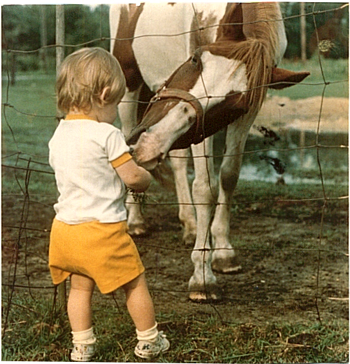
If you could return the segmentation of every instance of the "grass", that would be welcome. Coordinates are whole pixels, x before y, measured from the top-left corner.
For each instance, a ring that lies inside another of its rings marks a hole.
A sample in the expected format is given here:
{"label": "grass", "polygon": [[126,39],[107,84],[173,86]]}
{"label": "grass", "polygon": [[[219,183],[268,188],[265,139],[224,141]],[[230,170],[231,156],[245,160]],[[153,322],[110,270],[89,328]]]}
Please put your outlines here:
{"label": "grass", "polygon": [[232,214],[238,216],[242,216],[242,214],[256,215],[257,219],[261,215],[305,223],[313,221],[321,221],[323,216],[324,221],[334,226],[348,226],[348,199],[343,197],[348,195],[348,185],[341,185],[337,184],[325,186],[325,197],[321,185],[294,184],[290,185],[275,185],[267,182],[245,181],[239,180],[234,196],[234,202],[232,208]]}
{"label": "grass", "polygon": [[26,188],[25,183],[27,166],[34,170],[30,174],[29,194],[39,197],[56,194],[56,187],[52,171],[48,164],[48,143],[56,127],[57,123],[55,119],[56,115],[55,97],[54,92],[55,74],[27,73],[18,75],[15,86],[10,86],[3,74],[2,93],[2,103],[6,105],[2,110],[2,164],[8,166],[16,166],[24,170],[15,170],[8,168],[3,168],[2,177],[2,196],[14,195],[21,196]]}
{"label": "grass", "polygon": [[[171,343],[169,352],[152,361],[161,362],[238,363],[348,363],[348,321],[340,317],[320,322],[313,320],[290,322],[279,319],[275,322],[256,322],[249,320],[249,306],[247,310],[247,321],[236,321],[233,313],[229,321],[222,321],[220,315],[209,314],[198,305],[198,309],[193,309],[188,313],[174,311],[158,313],[157,318],[160,327],[167,335]],[[60,311],[53,301],[53,291],[17,288],[11,293],[11,288],[3,288],[2,295],[3,320],[2,361],[68,361],[71,344],[70,329],[66,313]],[[98,340],[95,362],[144,362],[133,355],[133,351],[136,344],[135,329],[127,312],[123,300],[119,300],[119,293],[114,297],[101,295],[97,291],[93,298],[93,312],[95,332]],[[255,213],[258,219],[261,214],[296,219],[316,218],[309,213],[321,212],[322,201],[291,206],[275,205],[278,199],[286,200],[309,199],[320,197],[320,191],[301,185],[271,187],[272,183],[239,181],[235,196],[233,215],[244,216],[249,200],[260,206],[256,212],[250,211],[250,215]],[[328,214],[334,218],[334,224],[342,223],[340,213],[348,211],[347,201],[329,201],[326,210],[334,209]],[[331,196],[339,196],[347,192],[347,186],[330,186]],[[335,245],[337,230],[324,230],[324,239],[329,238]],[[309,248],[303,239],[300,243],[300,248]],[[253,245],[248,248],[262,249],[261,244]],[[244,243],[235,242],[237,250]],[[300,269],[304,268],[304,262],[301,262]],[[7,308],[10,313],[6,319]],[[321,208],[315,209],[315,204]]]}
{"label": "grass", "polygon": [[[175,311],[157,316],[160,329],[164,330],[171,343],[170,351],[155,360],[160,362],[267,363],[305,362],[316,363],[339,362],[348,362],[348,327],[345,321],[335,321],[324,323],[304,324],[300,323],[286,324],[268,323],[263,324],[222,322],[219,317],[198,315],[194,316],[179,315]],[[28,297],[16,295],[2,343],[2,361],[69,361],[70,342],[71,338],[66,315],[52,309],[52,301],[44,298],[37,300]],[[94,309],[95,331],[98,338],[97,351],[93,361],[100,362],[118,362],[143,361],[134,356],[133,352],[136,342],[134,327],[124,307],[118,307],[111,298],[102,300]]]}
{"label": "grass", "polygon": [[[324,199],[322,186],[318,186],[310,188],[307,188],[307,184],[295,184],[286,186],[282,185],[277,185],[271,188],[271,183],[267,182],[245,181],[239,180],[235,193],[235,198],[247,201],[248,196],[248,200],[255,201],[276,200],[279,196],[283,196],[283,199],[287,200],[318,199]],[[328,198],[334,198],[347,195],[348,191],[348,185],[330,185],[326,187],[326,193]]]}
{"label": "grass", "polygon": [[27,74],[20,76],[15,86],[8,87],[7,82],[3,82],[2,93],[2,103],[6,105],[2,111],[2,154],[8,156],[20,152],[22,156],[30,156],[38,160],[47,161],[48,149],[48,142],[54,131],[57,124],[55,120],[56,112],[54,92],[55,75]]}
{"label": "grass", "polygon": [[270,90],[269,93],[273,95],[288,97],[291,99],[302,99],[317,96],[322,96],[322,93],[325,92],[325,97],[341,97],[348,98],[349,94],[348,85],[348,59],[339,59],[337,60],[321,58],[321,61],[315,55],[312,59],[308,60],[305,64],[284,59],[279,66],[279,67],[294,71],[307,71],[311,73],[301,84],[278,91],[274,90]]}

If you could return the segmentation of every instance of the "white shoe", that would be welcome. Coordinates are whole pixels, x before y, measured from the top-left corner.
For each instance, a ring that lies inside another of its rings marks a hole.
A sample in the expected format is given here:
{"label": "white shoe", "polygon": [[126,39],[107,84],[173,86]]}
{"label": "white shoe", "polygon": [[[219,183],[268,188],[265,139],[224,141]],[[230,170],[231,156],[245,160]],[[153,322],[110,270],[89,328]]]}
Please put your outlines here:
{"label": "white shoe", "polygon": [[166,338],[166,334],[165,336],[161,330],[154,342],[148,341],[139,341],[134,351],[135,355],[141,358],[148,359],[158,356],[161,352],[165,352],[169,349],[170,345],[169,341]]}
{"label": "white shoe", "polygon": [[81,362],[86,362],[91,361],[91,359],[95,352],[95,348],[94,344],[74,344],[73,351],[72,349],[71,355],[71,359],[72,361]]}

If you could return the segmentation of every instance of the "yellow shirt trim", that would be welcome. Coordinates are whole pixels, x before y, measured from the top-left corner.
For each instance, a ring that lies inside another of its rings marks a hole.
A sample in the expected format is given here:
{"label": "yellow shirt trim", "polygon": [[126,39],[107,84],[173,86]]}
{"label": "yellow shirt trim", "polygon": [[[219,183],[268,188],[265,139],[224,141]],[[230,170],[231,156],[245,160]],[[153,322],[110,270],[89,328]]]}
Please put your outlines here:
{"label": "yellow shirt trim", "polygon": [[132,156],[127,152],[123,154],[123,155],[112,161],[111,162],[112,166],[115,168],[116,168],[123,164],[132,159]]}
{"label": "yellow shirt trim", "polygon": [[96,121],[96,119],[92,117],[88,116],[84,114],[68,114],[67,116],[66,114],[65,120],[79,120],[83,119],[92,120]]}

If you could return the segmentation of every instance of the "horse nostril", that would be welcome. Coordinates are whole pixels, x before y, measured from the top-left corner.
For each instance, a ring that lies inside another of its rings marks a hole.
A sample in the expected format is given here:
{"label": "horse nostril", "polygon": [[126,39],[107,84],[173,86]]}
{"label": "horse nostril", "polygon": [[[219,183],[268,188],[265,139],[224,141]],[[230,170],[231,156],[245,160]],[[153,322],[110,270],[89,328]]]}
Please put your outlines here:
{"label": "horse nostril", "polygon": [[132,156],[134,152],[134,148],[132,147],[130,147],[129,152]]}

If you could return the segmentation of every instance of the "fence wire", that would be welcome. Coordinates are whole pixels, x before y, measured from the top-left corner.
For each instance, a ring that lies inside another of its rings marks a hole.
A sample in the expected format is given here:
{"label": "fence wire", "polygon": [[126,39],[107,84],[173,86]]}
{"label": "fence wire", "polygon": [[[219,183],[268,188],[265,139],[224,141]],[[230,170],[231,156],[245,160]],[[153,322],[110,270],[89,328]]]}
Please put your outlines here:
{"label": "fence wire", "polygon": [[[15,294],[25,289],[31,297],[40,299],[44,294],[55,298],[55,288],[51,283],[47,266],[50,225],[53,214],[52,206],[56,198],[54,186],[54,175],[47,161],[49,156],[23,151],[18,137],[21,132],[16,119],[16,115],[22,115],[31,118],[40,118],[50,120],[54,126],[57,115],[47,115],[40,112],[27,112],[25,106],[11,95],[11,75],[7,66],[7,73],[3,79],[2,117],[4,130],[11,135],[11,142],[3,143],[2,156],[2,172],[3,184],[2,209],[2,283],[4,307],[3,314],[3,335],[6,331],[10,312],[19,305],[13,301]],[[348,253],[342,249],[327,247],[323,244],[325,233],[325,222],[328,204],[337,202],[348,204],[348,195],[328,196],[324,178],[324,164],[322,151],[332,149],[347,150],[348,146],[344,144],[324,144],[321,137],[323,116],[323,107],[327,86],[341,82],[347,84],[348,80],[328,81],[324,74],[323,67],[324,57],[319,53],[318,60],[323,79],[322,83],[303,82],[304,87],[323,87],[317,122],[315,142],[311,145],[279,148],[271,146],[243,152],[245,156],[262,154],[267,152],[288,153],[311,150],[316,152],[321,195],[317,197],[301,198],[255,199],[253,195],[247,199],[241,199],[233,204],[234,208],[245,207],[265,203],[290,205],[304,203],[316,204],[320,210],[319,230],[315,237],[318,243],[313,247],[288,246],[282,249],[291,254],[298,253],[302,255],[311,252],[315,254],[317,261],[317,268],[315,274],[315,282],[307,282],[311,287],[308,298],[313,301],[318,320],[321,320],[322,312],[318,301],[325,299],[321,288],[323,254],[335,254],[347,260]],[[192,247],[161,244],[155,244],[151,232],[142,246],[142,252],[153,251],[155,264],[151,268],[151,290],[156,300],[162,295],[169,297],[180,295],[186,296],[188,292],[184,285],[170,289],[162,287],[162,274],[163,266],[161,260],[175,251],[189,261]],[[60,47],[71,48],[93,45],[101,41],[114,39],[100,35],[102,37],[79,44],[50,45],[32,50],[6,49],[5,65],[11,63],[13,54],[36,54],[44,49]],[[147,213],[152,213],[152,209],[162,206],[177,209],[178,203],[162,196],[157,187],[157,193],[146,194],[142,204]],[[237,245],[234,249],[243,254],[259,252],[273,253],[277,247],[264,244],[258,245]],[[224,304],[239,303],[248,304],[248,302],[232,292],[224,292]],[[317,35],[317,16],[328,11],[340,11],[345,5],[334,9],[323,11],[316,11],[305,14],[314,18],[314,26]],[[45,187],[44,192],[37,194],[30,192],[39,184]],[[250,285],[261,285],[262,281],[255,281],[251,276],[247,279]],[[267,298],[257,296],[251,299],[257,304]],[[207,157],[222,158],[224,154],[219,152]],[[221,306],[212,306],[217,314],[221,315]],[[287,21],[295,17],[284,18]],[[234,156],[225,154],[225,158]],[[245,285],[240,281],[241,288]],[[3,29],[5,36],[7,30]],[[239,216],[234,218],[239,221]],[[280,300],[286,300],[282,296]],[[169,36],[160,34],[158,36]],[[182,269],[179,265],[178,270]],[[274,301],[278,300],[275,296]]]}

